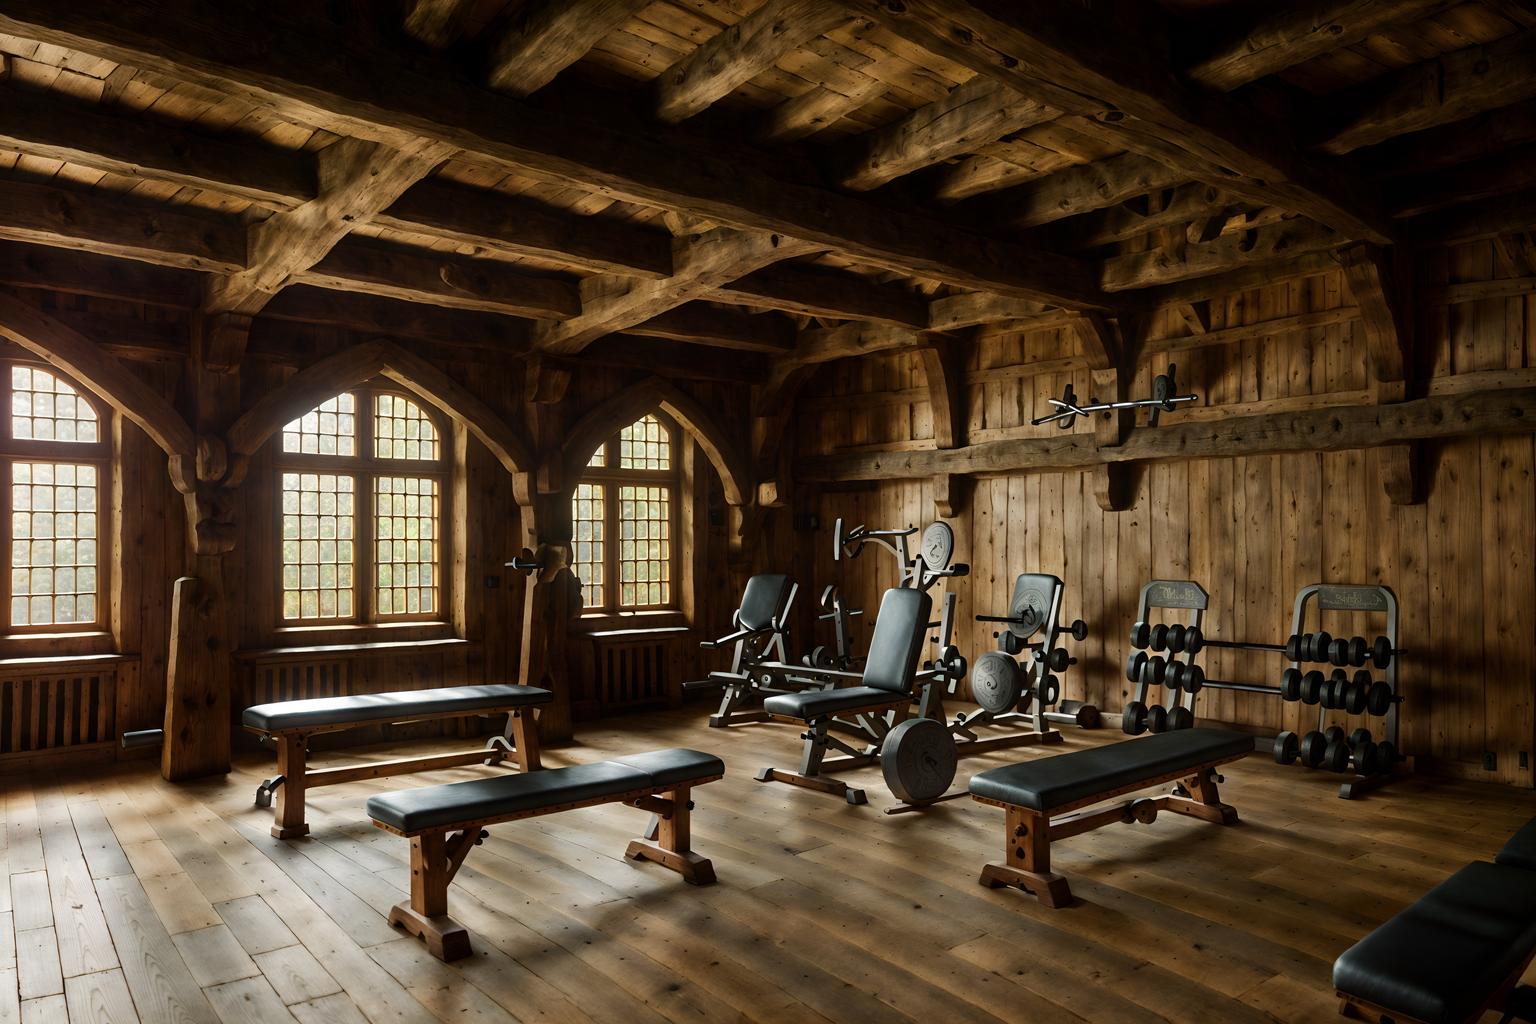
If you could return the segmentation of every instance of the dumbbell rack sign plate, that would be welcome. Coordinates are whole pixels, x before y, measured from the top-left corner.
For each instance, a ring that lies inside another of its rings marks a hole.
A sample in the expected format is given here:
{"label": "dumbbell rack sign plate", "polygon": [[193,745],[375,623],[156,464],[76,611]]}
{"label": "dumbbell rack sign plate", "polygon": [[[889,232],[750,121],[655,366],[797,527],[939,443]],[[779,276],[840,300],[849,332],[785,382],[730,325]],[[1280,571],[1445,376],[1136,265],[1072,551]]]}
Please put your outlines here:
{"label": "dumbbell rack sign plate", "polygon": [[[1397,677],[1400,650],[1398,604],[1390,587],[1374,585],[1314,584],[1299,590],[1294,605],[1291,631],[1293,635],[1302,635],[1307,619],[1308,607],[1315,604],[1318,615],[1318,630],[1322,628],[1323,613],[1330,612],[1350,614],[1368,613],[1385,615],[1387,636],[1393,653],[1382,673],[1393,697],[1384,719],[1385,737],[1396,753],[1396,764],[1392,770],[1354,777],[1341,784],[1339,794],[1341,799],[1350,799],[1383,785],[1400,772],[1412,772],[1412,759],[1402,756],[1399,727],[1399,710],[1402,702]],[[1319,702],[1317,730],[1324,730],[1330,710]],[[1299,671],[1302,667],[1301,661],[1293,661],[1290,666]]]}

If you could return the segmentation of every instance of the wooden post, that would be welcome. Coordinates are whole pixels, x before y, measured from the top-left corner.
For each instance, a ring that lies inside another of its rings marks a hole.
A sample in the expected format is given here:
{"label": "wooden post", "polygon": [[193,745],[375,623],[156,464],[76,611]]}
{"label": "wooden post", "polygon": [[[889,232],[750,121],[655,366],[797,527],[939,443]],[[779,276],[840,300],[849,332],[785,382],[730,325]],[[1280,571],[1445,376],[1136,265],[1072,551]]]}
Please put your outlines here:
{"label": "wooden post", "polygon": [[270,832],[275,838],[286,839],[309,834],[309,827],[305,820],[306,805],[307,737],[298,735],[285,735],[277,737],[277,769],[283,780],[275,795],[275,820]]}
{"label": "wooden post", "polygon": [[[445,831],[435,831],[411,837],[411,895],[409,903],[396,904],[391,910],[388,922],[422,939],[433,956],[444,961],[460,959],[472,953],[467,930],[447,915],[447,888],[455,869],[449,858]],[[459,862],[465,850],[460,850]]]}
{"label": "wooden post", "polygon": [[230,767],[230,652],[228,648],[222,556],[201,554],[195,558],[199,576],[178,578],[173,585],[172,614],[161,773],[169,781],[181,781],[207,775],[227,773]]}
{"label": "wooden post", "polygon": [[550,689],[555,695],[554,701],[545,707],[539,719],[539,729],[543,740],[568,740],[572,734],[571,695],[568,662],[569,632],[571,621],[580,614],[582,604],[579,585],[567,564],[567,550],[564,545],[545,543],[538,548],[535,557],[542,567],[528,580],[525,592],[523,626],[518,683]]}
{"label": "wooden post", "polygon": [[715,883],[716,877],[712,862],[691,850],[690,799],[691,787],[683,786],[669,793],[665,799],[666,806],[655,809],[652,821],[653,837],[651,832],[644,838],[631,841],[626,851],[626,857],[654,862],[677,872],[690,884],[701,885]]}

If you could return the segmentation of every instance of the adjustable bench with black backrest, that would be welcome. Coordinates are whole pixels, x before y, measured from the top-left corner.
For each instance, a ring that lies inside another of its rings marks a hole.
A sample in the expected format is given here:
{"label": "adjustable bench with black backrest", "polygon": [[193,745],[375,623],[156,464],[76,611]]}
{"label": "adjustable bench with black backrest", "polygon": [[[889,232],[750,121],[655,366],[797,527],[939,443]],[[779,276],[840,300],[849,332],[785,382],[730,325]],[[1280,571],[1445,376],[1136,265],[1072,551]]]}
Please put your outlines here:
{"label": "adjustable bench with black backrest", "polygon": [[[1072,900],[1066,877],[1050,872],[1050,843],[1118,822],[1151,822],[1162,809],[1222,824],[1236,824],[1237,810],[1219,801],[1217,767],[1254,752],[1252,736],[1217,729],[1185,729],[1001,767],[977,774],[970,780],[969,791],[977,801],[1006,809],[1005,862],[985,864],[979,880],[988,887],[1018,885],[1049,907],[1062,907]],[[1134,799],[1105,808],[1070,814],[1108,799],[1169,782],[1180,782],[1179,790],[1164,795]]]}
{"label": "adjustable bench with black backrest", "polygon": [[1334,964],[1333,979],[1344,1017],[1397,1024],[1447,1024],[1476,1021],[1489,1009],[1505,1012],[1505,1019],[1531,1020],[1536,1007],[1536,992],[1517,983],[1536,954],[1536,823],[1535,819],[1518,831],[1492,863],[1476,862],[1467,865],[1343,953]]}
{"label": "adjustable bench with black backrest", "polygon": [[[925,675],[917,670],[929,624],[932,603],[928,593],[914,589],[890,589],[884,594],[860,680],[861,685],[767,697],[763,709],[773,717],[803,722],[808,725],[800,770],[795,772],[769,767],[758,772],[758,781],[777,781],[844,796],[850,804],[864,803],[864,792],[823,774],[825,770],[866,765],[877,759],[883,738],[906,716],[915,697],[914,686]],[[871,744],[862,750],[829,733],[835,717],[852,715]],[[829,747],[842,751],[846,756],[827,762],[824,755]]]}
{"label": "adjustable bench with black backrest", "polygon": [[719,757],[695,750],[678,748],[622,756],[608,761],[385,793],[368,799],[367,810],[377,827],[411,839],[411,898],[391,909],[390,922],[422,938],[437,958],[451,961],[471,953],[467,931],[447,914],[447,888],[473,846],[484,840],[488,825],[612,802],[624,803],[654,813],[645,837],[630,842],[625,856],[656,862],[681,874],[687,882],[700,886],[716,881],[712,863],[690,850],[690,789],[723,777],[724,765]]}
{"label": "adjustable bench with black backrest", "polygon": [[[473,763],[497,764],[514,755],[522,772],[540,769],[536,708],[554,700],[552,691],[507,683],[401,691],[277,702],[246,708],[241,721],[245,729],[276,741],[278,774],[257,788],[256,806],[267,806],[276,794],[274,837],[286,839],[309,833],[305,818],[305,791],[315,787]],[[480,748],[390,761],[313,770],[307,768],[309,741],[313,735],[370,726],[503,713],[508,715],[505,730]]]}
{"label": "adjustable bench with black backrest", "polygon": [[764,721],[769,717],[762,709],[742,707],[750,697],[794,692],[801,688],[823,688],[831,684],[825,681],[786,679],[777,685],[753,672],[755,666],[766,661],[784,662],[788,659],[786,643],[789,616],[798,588],[786,574],[764,573],[750,576],[744,589],[740,605],[733,617],[733,632],[717,639],[701,642],[700,647],[708,651],[734,645],[731,667],[728,671],[710,671],[707,679],[685,682],[684,689],[689,691],[720,686],[724,691],[718,710],[708,719],[710,727],[725,727],[735,724]]}

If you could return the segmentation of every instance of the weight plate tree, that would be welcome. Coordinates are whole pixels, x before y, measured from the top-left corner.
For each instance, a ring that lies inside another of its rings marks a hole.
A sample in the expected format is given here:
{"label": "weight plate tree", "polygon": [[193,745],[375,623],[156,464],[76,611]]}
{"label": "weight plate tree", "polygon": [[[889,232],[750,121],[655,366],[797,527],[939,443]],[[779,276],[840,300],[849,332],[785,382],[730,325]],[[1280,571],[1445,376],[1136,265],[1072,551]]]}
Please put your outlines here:
{"label": "weight plate tree", "polygon": [[[1060,740],[1051,723],[1072,724],[1087,728],[1098,727],[1098,708],[1078,701],[1060,702],[1060,676],[1076,662],[1064,645],[1066,636],[1081,642],[1087,635],[1087,625],[1079,618],[1066,627],[1061,622],[1064,584],[1058,576],[1040,573],[1021,573],[1015,579],[1006,615],[977,615],[975,621],[1000,624],[1006,627],[993,634],[998,641],[998,650],[985,653],[972,671],[972,696],[982,707],[981,713],[956,717],[954,732],[973,740],[977,725],[1025,724],[1031,731],[1015,733],[1019,744]],[[1000,736],[976,741],[994,747],[1012,745]],[[1015,685],[1003,663],[1012,663],[1019,680]]]}
{"label": "weight plate tree", "polygon": [[897,725],[886,738],[881,748],[881,762],[884,778],[891,792],[906,805],[913,807],[926,806],[943,797],[953,782],[957,768],[958,754],[954,737],[944,725],[931,719],[914,718]]}

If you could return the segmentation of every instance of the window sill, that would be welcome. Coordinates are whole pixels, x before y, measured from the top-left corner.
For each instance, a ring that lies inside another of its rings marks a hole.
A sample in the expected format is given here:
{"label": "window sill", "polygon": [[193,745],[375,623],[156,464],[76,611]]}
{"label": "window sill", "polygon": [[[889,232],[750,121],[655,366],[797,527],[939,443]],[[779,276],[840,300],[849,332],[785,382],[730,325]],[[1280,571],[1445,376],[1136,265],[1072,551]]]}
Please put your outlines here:
{"label": "window sill", "polygon": [[244,650],[235,652],[235,659],[242,661],[268,661],[292,658],[296,660],[321,655],[363,654],[393,651],[409,651],[472,646],[472,641],[452,637],[420,640],[374,641],[296,646],[283,646],[264,649]]}
{"label": "window sill", "polygon": [[578,621],[581,631],[588,634],[607,631],[633,631],[638,632],[671,629],[686,629],[690,627],[685,615],[679,609],[635,612],[600,612],[585,614]]}
{"label": "window sill", "polygon": [[0,657],[0,668],[7,669],[51,666],[65,664],[73,665],[80,664],[101,665],[126,663],[140,659],[140,654],[103,653],[94,654]]}
{"label": "window sill", "polygon": [[77,632],[15,633],[0,637],[0,660],[6,663],[35,658],[40,664],[52,661],[115,657],[113,635],[109,632],[95,629]]}

